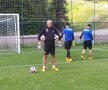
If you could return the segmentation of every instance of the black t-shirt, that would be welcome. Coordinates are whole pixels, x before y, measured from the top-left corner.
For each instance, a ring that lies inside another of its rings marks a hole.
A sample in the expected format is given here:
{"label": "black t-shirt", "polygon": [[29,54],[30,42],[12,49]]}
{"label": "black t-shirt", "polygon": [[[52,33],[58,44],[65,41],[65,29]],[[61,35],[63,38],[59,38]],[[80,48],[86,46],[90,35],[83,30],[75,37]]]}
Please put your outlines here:
{"label": "black t-shirt", "polygon": [[60,38],[60,36],[57,30],[55,28],[51,27],[51,28],[46,27],[48,28],[44,28],[40,33],[38,36],[38,40],[40,40],[40,38],[43,34],[46,38],[45,41],[45,43],[54,43],[55,41],[54,36],[55,34],[59,36],[59,40]]}

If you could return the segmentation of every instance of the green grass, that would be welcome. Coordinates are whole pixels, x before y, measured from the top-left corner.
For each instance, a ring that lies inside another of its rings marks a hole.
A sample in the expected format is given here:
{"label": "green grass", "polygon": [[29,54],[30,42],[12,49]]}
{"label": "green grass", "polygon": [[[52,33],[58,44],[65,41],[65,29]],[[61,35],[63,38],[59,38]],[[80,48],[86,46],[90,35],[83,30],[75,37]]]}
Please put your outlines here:
{"label": "green grass", "polygon": [[[73,59],[73,62],[69,63],[66,63],[65,60],[65,55],[66,53],[64,49],[63,48],[59,49],[57,49],[56,54],[56,62],[58,63],[57,65],[60,70],[56,72],[51,70],[51,65],[49,64],[47,64],[47,70],[45,73],[41,72],[41,65],[37,65],[42,63],[42,54],[43,56],[41,49],[40,51],[34,48],[23,48],[21,54],[11,53],[1,53],[0,56],[0,90],[108,90],[108,77],[107,79],[108,73],[108,45],[106,44],[102,45],[98,45],[94,46],[93,55],[94,58],[93,61],[89,61],[88,58],[88,52],[86,53],[85,58],[86,58],[85,62],[80,59],[81,49],[82,51],[82,46],[77,46],[72,48],[71,51]],[[38,71],[38,73],[32,74],[29,71],[30,66],[36,66]],[[50,63],[51,59],[49,54],[49,56],[47,62],[48,63]]]}

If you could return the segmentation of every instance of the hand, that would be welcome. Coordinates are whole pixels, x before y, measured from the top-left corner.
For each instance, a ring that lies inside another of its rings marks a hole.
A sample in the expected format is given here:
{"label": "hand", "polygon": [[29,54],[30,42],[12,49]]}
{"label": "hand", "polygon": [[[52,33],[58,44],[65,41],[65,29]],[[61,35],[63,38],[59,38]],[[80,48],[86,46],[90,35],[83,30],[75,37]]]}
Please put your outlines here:
{"label": "hand", "polygon": [[72,42],[73,46],[75,46],[75,41]]}
{"label": "hand", "polygon": [[81,41],[79,38],[77,42],[79,45]]}
{"label": "hand", "polygon": [[38,49],[41,49],[42,47],[42,43],[40,42],[38,42]]}
{"label": "hand", "polygon": [[40,40],[38,43],[38,45],[42,44]]}
{"label": "hand", "polygon": [[58,41],[58,47],[61,48],[62,46],[62,45],[61,41]]}
{"label": "hand", "polygon": [[94,39],[93,41],[92,39],[92,45],[96,44],[95,43]]}

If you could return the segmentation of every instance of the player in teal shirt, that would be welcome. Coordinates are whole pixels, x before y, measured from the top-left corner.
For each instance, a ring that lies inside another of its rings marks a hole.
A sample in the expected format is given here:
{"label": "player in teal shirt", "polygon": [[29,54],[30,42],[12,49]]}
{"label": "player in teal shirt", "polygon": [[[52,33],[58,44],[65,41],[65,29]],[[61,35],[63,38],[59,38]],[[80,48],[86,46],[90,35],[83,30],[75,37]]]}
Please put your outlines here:
{"label": "player in teal shirt", "polygon": [[79,44],[82,37],[83,35],[84,39],[83,46],[84,48],[82,52],[82,53],[81,57],[83,61],[84,59],[84,55],[87,48],[89,48],[89,60],[93,59],[92,58],[92,46],[94,43],[94,42],[92,34],[92,27],[90,23],[89,25],[88,23],[87,28],[83,29],[82,32],[82,33],[79,40],[78,41]]}

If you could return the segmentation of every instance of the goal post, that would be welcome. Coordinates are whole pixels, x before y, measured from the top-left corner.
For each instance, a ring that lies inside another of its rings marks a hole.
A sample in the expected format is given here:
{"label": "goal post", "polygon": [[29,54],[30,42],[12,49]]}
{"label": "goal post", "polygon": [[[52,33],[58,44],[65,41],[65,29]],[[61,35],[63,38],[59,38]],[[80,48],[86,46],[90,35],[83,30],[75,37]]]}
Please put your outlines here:
{"label": "goal post", "polygon": [[12,51],[20,53],[20,31],[19,18],[19,14],[1,14],[0,12],[0,51]]}

